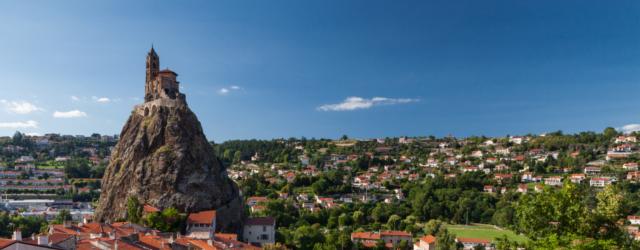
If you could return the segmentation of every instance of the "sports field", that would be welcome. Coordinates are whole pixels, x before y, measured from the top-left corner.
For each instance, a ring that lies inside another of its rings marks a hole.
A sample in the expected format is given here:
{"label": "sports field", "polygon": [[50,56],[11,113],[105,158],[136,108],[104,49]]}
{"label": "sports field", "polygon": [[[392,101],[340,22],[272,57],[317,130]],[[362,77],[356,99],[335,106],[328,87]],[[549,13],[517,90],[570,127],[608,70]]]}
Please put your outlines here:
{"label": "sports field", "polygon": [[469,225],[447,225],[445,226],[450,232],[454,234],[458,237],[471,238],[477,238],[493,240],[494,239],[506,235],[509,240],[520,242],[524,242],[528,239],[525,236],[519,235],[512,231],[507,229],[503,229],[493,225],[481,224],[473,224]]}

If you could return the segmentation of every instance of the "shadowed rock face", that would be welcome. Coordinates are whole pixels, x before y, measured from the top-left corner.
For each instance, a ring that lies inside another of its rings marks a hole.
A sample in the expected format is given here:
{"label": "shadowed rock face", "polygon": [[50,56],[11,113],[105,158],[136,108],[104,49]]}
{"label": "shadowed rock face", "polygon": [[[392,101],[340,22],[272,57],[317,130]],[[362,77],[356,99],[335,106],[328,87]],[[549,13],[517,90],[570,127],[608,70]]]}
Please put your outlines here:
{"label": "shadowed rock face", "polygon": [[179,105],[153,105],[147,104],[136,107],[124,126],[102,181],[102,192],[95,217],[98,221],[113,221],[126,217],[126,205],[128,197],[135,196],[142,202],[161,208],[174,207],[183,212],[194,212],[204,210],[217,209],[217,227],[225,231],[234,232],[241,230],[243,218],[243,204],[237,187],[233,181],[228,178],[226,171],[203,134],[200,122],[183,100],[178,100]]}

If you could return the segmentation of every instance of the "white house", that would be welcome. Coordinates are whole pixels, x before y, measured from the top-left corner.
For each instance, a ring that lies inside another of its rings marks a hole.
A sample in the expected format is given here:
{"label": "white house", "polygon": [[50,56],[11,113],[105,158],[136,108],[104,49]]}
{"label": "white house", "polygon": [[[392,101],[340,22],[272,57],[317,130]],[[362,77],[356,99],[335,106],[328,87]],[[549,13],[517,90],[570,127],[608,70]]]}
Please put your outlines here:
{"label": "white house", "polygon": [[570,179],[571,182],[574,183],[578,183],[578,184],[582,182],[582,181],[586,179],[586,178],[585,174],[571,174]]}
{"label": "white house", "polygon": [[422,237],[421,237],[417,243],[415,244],[414,245],[413,250],[434,250],[435,248],[436,241],[436,237],[435,237],[431,235],[426,235]]}
{"label": "white house", "polygon": [[247,220],[244,226],[243,235],[243,241],[252,244],[262,245],[265,244],[271,244],[275,243],[275,226],[276,222],[274,217],[255,217],[247,219]]}
{"label": "white house", "polygon": [[601,168],[597,167],[585,167],[584,169],[584,173],[588,175],[593,175],[600,174],[601,172]]}
{"label": "white house", "polygon": [[590,186],[595,187],[604,187],[614,182],[616,180],[610,177],[599,177],[597,178],[592,178],[590,181]]}
{"label": "white house", "polygon": [[527,184],[519,184],[517,190],[517,192],[522,193],[526,193],[528,192],[528,188]]}
{"label": "white house", "polygon": [[562,177],[560,176],[552,176],[544,179],[544,183],[547,185],[554,186],[562,186]]}
{"label": "white house", "polygon": [[619,136],[615,139],[615,143],[625,143],[630,142],[635,143],[637,142],[637,138],[634,136],[626,136],[622,135],[624,136]]}
{"label": "white house", "polygon": [[526,138],[525,137],[517,136],[513,136],[509,138],[509,142],[516,144],[521,144],[526,141]]}
{"label": "white house", "polygon": [[475,238],[464,238],[460,237],[456,238],[456,242],[458,242],[462,244],[464,250],[470,250],[474,249],[478,246],[483,246],[485,250],[486,249],[493,249],[493,246],[490,240]]}
{"label": "white house", "polygon": [[636,225],[640,225],[640,216],[631,215],[627,217],[627,220],[631,223],[629,224]]}
{"label": "white house", "polygon": [[521,181],[524,182],[529,182],[533,181],[533,173],[529,172],[525,172],[522,174]]}
{"label": "white house", "polygon": [[472,157],[478,158],[482,158],[483,156],[483,152],[480,150],[475,150],[477,151],[473,151],[471,154]]}
{"label": "white house", "polygon": [[628,170],[634,170],[632,171],[638,170],[638,163],[634,162],[627,162],[629,163],[624,163],[623,165],[623,169]]}
{"label": "white house", "polygon": [[189,237],[199,239],[214,239],[214,235],[216,226],[216,210],[208,210],[195,213],[190,213],[187,219],[186,235]]}
{"label": "white house", "polygon": [[506,155],[510,154],[510,149],[505,147],[496,147],[495,151],[496,153],[497,154],[502,155]]}
{"label": "white house", "polygon": [[384,241],[386,244],[390,244],[394,246],[398,245],[401,241],[405,241],[410,244],[412,244],[412,237],[411,233],[403,231],[381,231],[380,234],[380,239]]}

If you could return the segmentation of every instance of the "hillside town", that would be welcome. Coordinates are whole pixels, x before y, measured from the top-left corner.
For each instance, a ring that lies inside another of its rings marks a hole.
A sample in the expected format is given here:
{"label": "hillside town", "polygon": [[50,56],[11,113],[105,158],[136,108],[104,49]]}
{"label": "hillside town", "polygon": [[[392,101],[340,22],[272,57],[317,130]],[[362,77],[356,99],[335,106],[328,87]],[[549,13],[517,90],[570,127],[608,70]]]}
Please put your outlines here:
{"label": "hillside town", "polygon": [[[495,138],[481,137],[458,138],[406,137],[365,140],[351,139],[346,136],[336,140],[318,139],[281,139],[266,141],[231,141],[211,145],[227,168],[228,175],[240,185],[246,209],[246,218],[241,235],[216,229],[216,210],[182,214],[170,208],[163,209],[129,200],[127,217],[117,222],[100,222],[92,220],[100,190],[100,180],[118,136],[63,136],[55,134],[32,136],[17,133],[12,137],[1,137],[0,186],[2,190],[0,232],[5,239],[0,240],[1,249],[72,249],[205,249],[258,249],[262,247],[302,249],[343,247],[347,249],[434,249],[439,244],[448,244],[459,249],[512,249],[506,246],[526,248],[528,240],[535,236],[517,222],[525,217],[515,201],[570,189],[577,193],[590,193],[595,201],[607,198],[600,195],[617,190],[625,205],[615,209],[609,231],[618,228],[629,239],[640,240],[640,205],[630,198],[638,196],[637,189],[640,178],[637,135],[608,129],[601,133],[588,132],[572,135],[557,132],[540,135],[511,136]],[[469,233],[480,228],[503,234],[495,236],[475,235]],[[553,220],[546,223],[565,223]]]}

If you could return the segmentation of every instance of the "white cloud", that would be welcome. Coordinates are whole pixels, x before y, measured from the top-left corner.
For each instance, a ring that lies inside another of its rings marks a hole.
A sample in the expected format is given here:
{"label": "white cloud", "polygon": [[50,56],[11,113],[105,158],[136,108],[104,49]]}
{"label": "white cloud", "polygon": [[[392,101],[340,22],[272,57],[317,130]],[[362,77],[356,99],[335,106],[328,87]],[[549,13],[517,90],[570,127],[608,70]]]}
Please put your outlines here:
{"label": "white cloud", "polygon": [[14,101],[0,100],[0,101],[4,106],[5,110],[10,113],[19,114],[28,114],[33,113],[33,112],[42,110],[43,109],[29,102],[23,101]]}
{"label": "white cloud", "polygon": [[628,124],[616,129],[619,131],[622,131],[624,133],[629,133],[637,131],[640,131],[640,124]]}
{"label": "white cloud", "polygon": [[66,112],[56,111],[53,114],[54,119],[55,118],[73,118],[86,117],[87,115],[86,113],[79,110],[73,110],[69,111],[64,111]]}
{"label": "white cloud", "polygon": [[38,123],[36,121],[30,120],[29,121],[23,122],[0,122],[0,128],[11,129],[30,128],[36,128],[38,127]]}
{"label": "white cloud", "polygon": [[41,134],[36,132],[31,132],[29,133],[25,133],[25,135],[30,136],[41,136]]}
{"label": "white cloud", "polygon": [[235,85],[231,85],[231,86],[221,88],[218,90],[218,94],[221,95],[225,95],[229,94],[233,91],[238,91],[242,89],[240,86]]}
{"label": "white cloud", "polygon": [[347,97],[343,102],[335,104],[328,104],[318,107],[318,110],[323,111],[349,111],[361,109],[367,109],[375,106],[386,105],[404,104],[405,103],[418,102],[420,99],[406,98],[396,98],[378,97],[374,97],[370,99],[359,97]]}
{"label": "white cloud", "polygon": [[110,99],[105,97],[100,97],[102,98],[98,98],[96,101],[101,103],[105,103],[110,102]]}
{"label": "white cloud", "polygon": [[81,99],[78,97],[73,95],[70,97],[72,101],[78,101]]}
{"label": "white cloud", "polygon": [[92,96],[92,98],[95,102],[102,103],[108,103],[112,100],[106,97],[100,97]]}

